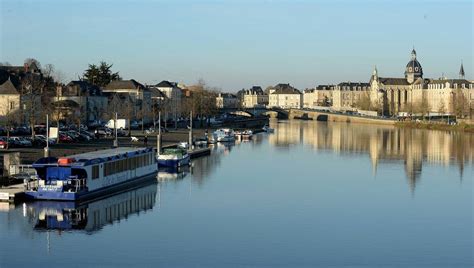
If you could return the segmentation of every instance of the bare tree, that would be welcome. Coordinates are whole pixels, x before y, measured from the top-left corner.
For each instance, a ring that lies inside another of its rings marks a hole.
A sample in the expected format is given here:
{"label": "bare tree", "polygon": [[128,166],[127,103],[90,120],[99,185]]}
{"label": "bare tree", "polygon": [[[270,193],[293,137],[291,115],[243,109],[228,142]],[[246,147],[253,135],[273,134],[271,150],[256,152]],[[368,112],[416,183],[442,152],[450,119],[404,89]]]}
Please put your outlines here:
{"label": "bare tree", "polygon": [[365,110],[370,110],[374,107],[371,106],[373,106],[370,99],[369,93],[368,92],[360,95],[360,99],[356,101],[355,105],[358,109]]}
{"label": "bare tree", "polygon": [[467,116],[470,112],[469,101],[463,93],[461,89],[457,89],[454,93],[454,112],[457,117],[463,118]]}

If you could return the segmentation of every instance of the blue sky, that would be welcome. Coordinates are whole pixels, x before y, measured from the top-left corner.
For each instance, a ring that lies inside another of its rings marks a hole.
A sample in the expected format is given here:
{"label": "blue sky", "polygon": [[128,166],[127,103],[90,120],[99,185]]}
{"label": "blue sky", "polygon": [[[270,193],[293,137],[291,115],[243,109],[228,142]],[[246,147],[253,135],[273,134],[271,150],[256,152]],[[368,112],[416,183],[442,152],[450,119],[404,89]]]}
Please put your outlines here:
{"label": "blue sky", "polygon": [[87,67],[88,63],[95,63],[104,60],[112,64],[125,80],[133,78],[143,83],[157,83],[163,79],[191,84],[202,78],[209,84],[231,92],[254,85],[269,86],[280,82],[289,83],[301,89],[321,84],[349,81],[368,81],[375,64],[381,76],[402,77],[405,65],[409,61],[411,49],[414,45],[426,77],[439,77],[443,73],[449,77],[457,77],[462,59],[468,78],[473,80],[473,1],[270,1],[184,1],[114,1],[0,0],[0,62],[7,61],[14,65],[21,65],[25,58],[34,57],[44,64],[50,63],[65,74],[65,80],[76,79]]}

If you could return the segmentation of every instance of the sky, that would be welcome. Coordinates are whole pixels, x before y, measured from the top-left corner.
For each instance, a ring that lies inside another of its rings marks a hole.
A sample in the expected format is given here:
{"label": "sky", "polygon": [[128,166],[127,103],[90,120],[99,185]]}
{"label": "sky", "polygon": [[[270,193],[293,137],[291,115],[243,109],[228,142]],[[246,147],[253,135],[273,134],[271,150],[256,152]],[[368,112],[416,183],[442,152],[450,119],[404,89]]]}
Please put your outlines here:
{"label": "sky", "polygon": [[402,77],[413,46],[424,71],[424,77],[437,78],[443,75],[457,79],[462,60],[468,79],[473,79],[473,1],[353,1],[243,0],[239,1],[195,0],[154,1],[94,0],[0,0],[0,62],[8,62],[13,65],[22,65],[26,58],[36,58],[42,65],[53,64],[65,82],[78,79],[89,64],[104,61],[113,64],[113,71],[118,71],[123,79],[134,79],[142,83],[155,84],[163,80],[175,81],[190,85],[203,78],[209,85],[231,92],[257,85],[265,87],[279,83],[289,83],[299,89],[310,88],[320,84],[333,84],[345,81],[368,82],[375,65],[380,75],[386,77]]}

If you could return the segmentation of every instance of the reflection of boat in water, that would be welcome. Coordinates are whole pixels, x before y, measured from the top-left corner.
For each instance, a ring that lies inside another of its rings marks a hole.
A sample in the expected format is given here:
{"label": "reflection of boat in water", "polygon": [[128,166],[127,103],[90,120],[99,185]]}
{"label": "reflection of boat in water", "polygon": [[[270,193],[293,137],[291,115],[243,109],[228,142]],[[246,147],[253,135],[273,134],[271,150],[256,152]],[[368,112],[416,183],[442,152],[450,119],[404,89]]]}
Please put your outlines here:
{"label": "reflection of boat in water", "polygon": [[155,155],[153,148],[143,148],[121,147],[119,148],[95,151],[86,153],[57,158],[53,157],[42,158],[32,164],[37,173],[37,180],[27,182],[25,194],[28,198],[40,200],[58,200],[73,201],[97,198],[107,194],[122,190],[128,189],[150,179],[157,170]]}
{"label": "reflection of boat in water", "polygon": [[175,168],[185,166],[185,165],[189,165],[190,161],[190,156],[185,148],[167,148],[157,156],[158,166],[159,167],[173,167]]}
{"label": "reflection of boat in water", "polygon": [[27,210],[30,215],[37,220],[35,226],[35,230],[63,230],[67,231],[80,230],[87,232],[94,232],[100,230],[106,225],[111,224],[116,221],[127,218],[133,214],[138,214],[142,211],[145,211],[153,208],[156,201],[157,187],[156,180],[144,186],[125,192],[107,197],[103,199],[83,203],[69,202],[45,201],[37,201],[27,204]]}
{"label": "reflection of boat in water", "polygon": [[184,167],[174,168],[160,168],[157,174],[157,177],[158,181],[166,181],[177,180],[185,178],[190,171],[190,167],[188,166],[182,166]]}
{"label": "reflection of boat in water", "polygon": [[235,137],[239,140],[247,141],[251,139],[252,139],[253,135],[253,131],[251,130],[245,130],[243,131],[236,131],[235,133]]}

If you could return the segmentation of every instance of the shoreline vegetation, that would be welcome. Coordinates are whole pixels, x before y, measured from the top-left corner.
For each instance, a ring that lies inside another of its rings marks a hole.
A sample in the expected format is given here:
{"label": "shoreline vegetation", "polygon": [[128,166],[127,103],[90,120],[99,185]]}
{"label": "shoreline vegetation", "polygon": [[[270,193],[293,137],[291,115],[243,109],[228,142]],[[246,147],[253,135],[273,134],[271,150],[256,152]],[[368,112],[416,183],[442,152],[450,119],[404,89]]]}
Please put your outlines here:
{"label": "shoreline vegetation", "polygon": [[424,129],[432,130],[455,131],[460,131],[468,133],[474,133],[474,125],[461,122],[455,125],[452,125],[441,123],[425,121],[420,122],[408,121],[401,121],[395,123],[396,128],[397,127],[403,128]]}

